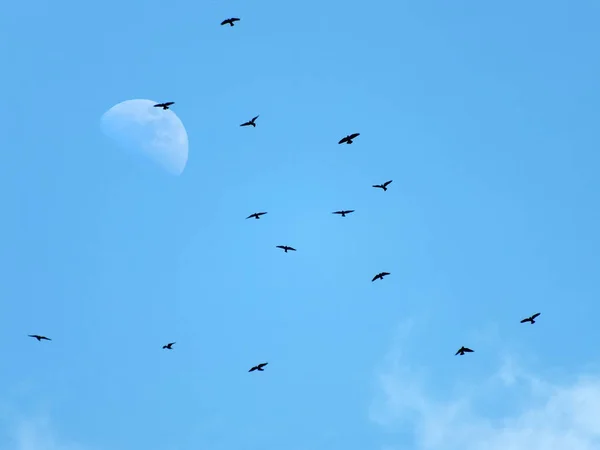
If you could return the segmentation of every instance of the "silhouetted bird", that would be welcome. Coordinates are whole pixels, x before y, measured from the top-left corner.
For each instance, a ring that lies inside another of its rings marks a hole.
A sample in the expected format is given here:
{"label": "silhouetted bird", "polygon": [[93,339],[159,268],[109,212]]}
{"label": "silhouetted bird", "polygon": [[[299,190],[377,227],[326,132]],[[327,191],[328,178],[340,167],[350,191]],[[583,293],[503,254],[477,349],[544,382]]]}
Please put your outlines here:
{"label": "silhouetted bird", "polygon": [[256,127],[255,120],[260,116],[258,115],[257,115],[249,121],[243,123],[239,126],[251,126]]}
{"label": "silhouetted bird", "polygon": [[221,25],[229,24],[230,26],[234,26],[234,22],[239,21],[241,20],[238,18],[228,18],[230,19],[223,20],[221,23]]}
{"label": "silhouetted bird", "polygon": [[296,249],[288,246],[277,246],[275,247],[283,249],[286,254],[289,251],[287,250],[296,251]]}
{"label": "silhouetted bird", "polygon": [[387,191],[387,186],[394,180],[390,180],[380,185],[373,185],[374,188],[380,188],[384,190],[385,191]]}
{"label": "silhouetted bird", "polygon": [[345,143],[348,144],[352,144],[354,139],[360,135],[360,133],[354,133],[350,135],[348,135],[340,140],[338,143],[339,144]]}
{"label": "silhouetted bird", "polygon": [[529,322],[532,324],[536,323],[535,322],[535,319],[542,313],[537,313],[533,315],[520,321],[520,323],[524,323]]}
{"label": "silhouetted bird", "polygon": [[267,214],[267,212],[257,212],[259,213],[254,213],[250,215],[245,219],[248,219],[254,217],[255,219],[259,219],[261,215]]}
{"label": "silhouetted bird", "polygon": [[457,351],[458,352],[454,355],[461,355],[461,356],[465,354],[465,352],[474,352],[474,351],[470,349],[463,346]]}
{"label": "silhouetted bird", "polygon": [[264,371],[264,367],[269,363],[267,362],[263,363],[262,363],[255,366],[250,369],[249,372],[255,371],[256,370],[260,371]]}
{"label": "silhouetted bird", "polygon": [[172,350],[172,346],[177,342],[172,342],[165,345],[161,348],[166,349]]}
{"label": "silhouetted bird", "polygon": [[382,273],[378,273],[372,280],[372,282],[378,279],[384,280],[383,279],[384,277],[388,275],[390,275],[390,273],[386,272],[380,272]]}
{"label": "silhouetted bird", "polygon": [[349,214],[355,211],[353,210],[343,210],[339,211],[333,212],[333,214],[337,214],[343,216],[341,217],[346,217],[346,214]]}
{"label": "silhouetted bird", "polygon": [[38,335],[28,335],[29,337],[36,338],[38,341],[45,340],[51,341],[52,340],[44,336]]}
{"label": "silhouetted bird", "polygon": [[164,103],[161,103],[154,105],[154,107],[159,108],[163,108],[163,110],[167,110],[170,108],[168,107],[172,105],[176,102],[168,102]]}

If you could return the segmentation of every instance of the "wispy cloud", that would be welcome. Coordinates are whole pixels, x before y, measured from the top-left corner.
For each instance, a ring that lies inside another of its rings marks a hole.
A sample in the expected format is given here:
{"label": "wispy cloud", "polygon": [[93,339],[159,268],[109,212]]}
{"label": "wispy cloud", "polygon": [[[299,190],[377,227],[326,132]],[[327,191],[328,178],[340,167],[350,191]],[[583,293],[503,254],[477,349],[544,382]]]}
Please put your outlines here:
{"label": "wispy cloud", "polygon": [[[579,376],[569,383],[559,384],[551,383],[526,371],[512,359],[504,358],[495,373],[464,395],[458,394],[453,398],[442,400],[436,398],[420,376],[398,350],[394,349],[390,354],[384,368],[378,371],[377,378],[378,397],[371,407],[371,419],[388,431],[408,433],[414,443],[409,448],[418,450],[600,450],[600,373],[589,376]],[[505,404],[508,397],[516,402],[510,413],[498,414],[503,408],[493,406]],[[400,437],[395,434],[390,436],[390,446]],[[400,333],[405,336],[411,331],[409,326]]]}
{"label": "wispy cloud", "polygon": [[48,419],[42,418],[21,420],[14,424],[11,433],[11,443],[8,448],[10,450],[83,450],[87,448],[59,437],[53,429]]}

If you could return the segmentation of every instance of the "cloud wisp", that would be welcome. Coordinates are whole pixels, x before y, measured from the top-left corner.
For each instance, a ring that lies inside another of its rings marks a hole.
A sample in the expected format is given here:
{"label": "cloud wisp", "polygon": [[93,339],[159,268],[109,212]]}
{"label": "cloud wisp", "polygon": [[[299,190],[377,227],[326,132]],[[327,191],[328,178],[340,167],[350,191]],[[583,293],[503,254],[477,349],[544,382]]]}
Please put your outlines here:
{"label": "cloud wisp", "polygon": [[[522,369],[511,359],[506,359],[498,365],[498,370],[471,389],[461,389],[452,397],[440,401],[426,385],[417,369],[410,369],[410,364],[396,349],[389,354],[387,365],[377,372],[376,387],[378,394],[370,410],[370,419],[387,431],[407,433],[413,443],[408,447],[403,447],[392,442],[398,435],[391,434],[388,448],[419,450],[594,450],[600,449],[600,373],[573,378],[569,383],[551,383]],[[508,413],[501,405],[506,405],[507,399],[515,400]],[[404,335],[409,334],[409,329],[404,329]]]}

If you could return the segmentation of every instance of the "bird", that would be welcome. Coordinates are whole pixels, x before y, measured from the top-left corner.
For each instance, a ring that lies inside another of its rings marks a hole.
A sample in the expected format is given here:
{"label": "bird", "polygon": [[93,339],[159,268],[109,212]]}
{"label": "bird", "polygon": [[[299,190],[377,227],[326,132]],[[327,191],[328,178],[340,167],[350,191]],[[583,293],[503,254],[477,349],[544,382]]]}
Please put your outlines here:
{"label": "bird", "polygon": [[532,324],[536,323],[535,322],[535,319],[539,316],[540,316],[541,313],[537,313],[533,315],[520,321],[520,323],[524,323],[529,322]]}
{"label": "bird", "polygon": [[163,110],[167,110],[170,108],[168,107],[172,105],[176,102],[167,102],[163,103],[155,104],[154,107],[159,108],[163,108]]}
{"label": "bird", "polygon": [[352,144],[354,139],[360,135],[360,133],[354,133],[350,135],[348,135],[340,140],[338,143],[338,144],[342,144],[344,143],[348,144]]}
{"label": "bird", "polygon": [[380,273],[379,273],[373,277],[372,281],[379,279],[383,280],[384,277],[388,275],[390,275],[390,273],[386,272],[382,272]]}
{"label": "bird", "polygon": [[239,21],[241,20],[238,18],[230,18],[225,20],[224,19],[221,23],[221,25],[223,25],[228,24],[233,27],[234,26],[234,22]]}
{"label": "bird", "polygon": [[267,212],[257,212],[259,213],[254,213],[250,215],[245,219],[248,219],[254,217],[255,219],[259,219],[261,215],[267,214]]}
{"label": "bird", "polygon": [[465,352],[474,352],[474,351],[466,347],[462,346],[456,353],[455,356],[460,354],[461,356],[465,354]]}
{"label": "bird", "polygon": [[29,337],[36,338],[38,341],[45,340],[51,341],[51,339],[44,336],[38,335],[28,335]]}
{"label": "bird", "polygon": [[269,363],[267,362],[263,363],[261,363],[251,368],[249,371],[250,372],[257,370],[260,371],[264,371],[264,367]]}
{"label": "bird", "polygon": [[256,127],[255,120],[260,116],[258,115],[257,115],[249,121],[243,123],[239,126],[251,126]]}
{"label": "bird", "polygon": [[390,180],[382,184],[378,185],[373,185],[372,187],[376,188],[380,188],[384,190],[382,191],[387,191],[387,186],[394,180]]}
{"label": "bird", "polygon": [[286,253],[289,251],[287,250],[296,251],[296,249],[292,247],[283,245],[284,246],[281,245],[277,246],[276,247],[276,248],[280,248],[284,250],[285,254]]}
{"label": "bird", "polygon": [[339,210],[341,211],[336,211],[331,214],[337,214],[342,216],[340,217],[346,217],[346,214],[349,214],[355,211],[353,210]]}
{"label": "bird", "polygon": [[172,346],[177,342],[171,342],[167,344],[162,347],[163,349],[167,349],[172,350]]}

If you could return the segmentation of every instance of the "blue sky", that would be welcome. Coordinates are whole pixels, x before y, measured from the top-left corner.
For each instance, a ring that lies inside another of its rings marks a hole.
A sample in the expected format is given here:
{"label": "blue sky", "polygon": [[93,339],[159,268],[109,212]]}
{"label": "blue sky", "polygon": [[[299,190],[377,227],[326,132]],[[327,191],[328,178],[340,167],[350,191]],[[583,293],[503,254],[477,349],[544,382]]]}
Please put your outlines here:
{"label": "blue sky", "polygon": [[[0,339],[3,347],[0,380],[0,447],[12,450],[239,449],[467,449],[587,450],[598,444],[600,420],[580,417],[600,417],[600,370],[597,355],[600,241],[598,132],[600,7],[596,1],[413,1],[247,2],[237,1],[55,2],[35,1],[5,5],[0,20],[1,79],[5,107],[0,110],[2,232]],[[177,102],[173,109],[186,126],[190,142],[189,162],[181,177],[171,176],[150,162],[121,151],[100,132],[100,116],[118,102],[136,98]],[[539,310],[543,314],[533,328],[518,321]],[[354,145],[336,145],[342,135],[361,132]],[[265,373],[247,373],[249,366],[268,360]],[[237,125],[259,113],[256,130]],[[233,28],[218,25],[231,15],[243,19]],[[461,358],[452,355],[463,344],[476,352]],[[330,213],[343,207],[357,212],[343,219]],[[261,220],[244,220],[247,215],[259,210],[270,212]],[[370,186],[393,178],[388,193]],[[293,245],[298,252],[283,255],[275,245]],[[544,430],[544,442],[519,439]],[[54,341],[38,343],[27,334],[46,334]],[[392,272],[385,280],[371,283],[373,274]],[[172,353],[160,349],[168,341],[178,341]]]}

